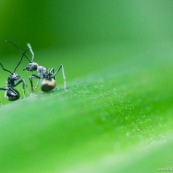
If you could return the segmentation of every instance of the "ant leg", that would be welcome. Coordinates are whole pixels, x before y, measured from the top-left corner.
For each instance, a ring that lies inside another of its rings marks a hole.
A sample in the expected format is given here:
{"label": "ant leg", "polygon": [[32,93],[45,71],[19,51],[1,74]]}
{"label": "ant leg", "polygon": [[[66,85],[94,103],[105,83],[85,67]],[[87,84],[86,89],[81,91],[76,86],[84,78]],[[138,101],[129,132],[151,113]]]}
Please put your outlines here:
{"label": "ant leg", "polygon": [[41,78],[40,78],[37,83],[35,87],[36,90],[37,88],[40,83]]}
{"label": "ant leg", "polygon": [[32,63],[34,59],[34,53],[30,44],[28,42],[27,46],[29,49],[32,56]]}
{"label": "ant leg", "polygon": [[26,96],[25,89],[27,86],[25,80],[21,78],[22,79],[19,79],[17,83],[15,83],[14,87],[20,84],[20,83],[24,84],[22,86],[24,98]]}
{"label": "ant leg", "polygon": [[66,78],[64,68],[62,64],[62,74],[64,82],[64,90],[66,90],[67,86],[66,82]]}
{"label": "ant leg", "polygon": [[[53,67],[50,71],[51,74],[54,74],[55,72],[54,68]],[[55,76],[53,78],[55,81]]]}
{"label": "ant leg", "polygon": [[[0,90],[7,91],[7,89],[5,88],[0,88]],[[0,108],[2,106],[2,102],[0,97]]]}
{"label": "ant leg", "polygon": [[40,80],[41,78],[39,76],[32,74],[29,78],[31,86],[31,89],[33,93],[34,91],[33,82],[33,78],[38,79]]}
{"label": "ant leg", "polygon": [[[4,88],[0,88],[0,90],[7,91],[9,89]],[[1,98],[0,99],[0,108],[2,104]]]}
{"label": "ant leg", "polygon": [[0,88],[0,90],[6,91],[8,89],[4,88]]}
{"label": "ant leg", "polygon": [[62,64],[55,72],[52,76],[53,77],[53,79],[62,68],[62,75],[64,82],[64,89],[65,91],[67,87],[66,80],[65,72]]}

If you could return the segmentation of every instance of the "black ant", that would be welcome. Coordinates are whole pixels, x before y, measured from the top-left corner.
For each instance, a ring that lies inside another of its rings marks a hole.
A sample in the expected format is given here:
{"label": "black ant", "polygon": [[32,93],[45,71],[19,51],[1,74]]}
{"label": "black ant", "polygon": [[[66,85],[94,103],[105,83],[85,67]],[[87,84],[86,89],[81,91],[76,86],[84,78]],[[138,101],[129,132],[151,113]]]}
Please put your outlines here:
{"label": "black ant", "polygon": [[64,89],[65,91],[67,87],[66,84],[66,78],[64,70],[63,65],[60,65],[60,66],[55,72],[54,68],[48,69],[42,66],[39,66],[36,62],[32,61],[34,60],[34,53],[30,44],[29,43],[27,44],[28,48],[28,51],[29,49],[32,56],[32,60],[29,60],[29,59],[14,43],[10,41],[7,42],[9,42],[15,46],[23,56],[25,56],[29,62],[28,66],[23,70],[34,72],[32,71],[37,71],[38,73],[38,75],[33,74],[29,77],[30,85],[31,83],[31,88],[32,92],[34,92],[33,81],[33,79],[38,79],[38,81],[35,88],[37,88],[40,82],[41,79],[42,81],[41,86],[41,90],[44,92],[48,92],[54,89],[56,85],[55,77],[62,68],[62,74],[64,82]]}
{"label": "black ant", "polygon": [[[21,63],[24,55],[23,54],[19,62],[16,67],[15,66],[14,72],[12,72],[4,68],[4,67],[0,62],[0,65],[4,71],[9,72],[10,74],[7,80],[7,87],[5,88],[0,88],[0,90],[4,90],[5,91],[5,95],[6,97],[9,101],[14,101],[19,99],[20,97],[20,96],[19,92],[15,89],[13,88],[15,87],[21,83],[23,84],[23,93],[25,97],[25,92],[26,84],[25,80],[19,76],[16,72],[16,71],[18,67]],[[24,53],[24,54],[26,53],[28,49],[26,49]]]}

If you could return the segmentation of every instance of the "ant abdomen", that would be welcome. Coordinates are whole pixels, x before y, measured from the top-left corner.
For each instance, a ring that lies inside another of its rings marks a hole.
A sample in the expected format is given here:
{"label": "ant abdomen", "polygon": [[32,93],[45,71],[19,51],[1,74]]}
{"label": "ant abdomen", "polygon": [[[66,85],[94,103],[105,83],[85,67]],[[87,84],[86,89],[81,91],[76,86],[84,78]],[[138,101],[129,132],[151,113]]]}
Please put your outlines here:
{"label": "ant abdomen", "polygon": [[14,101],[19,99],[20,97],[20,96],[19,92],[15,89],[14,88],[12,89],[8,89],[5,94],[6,98],[10,101]]}
{"label": "ant abdomen", "polygon": [[56,81],[52,78],[50,79],[43,79],[41,86],[41,90],[44,92],[48,92],[52,90],[56,87]]}

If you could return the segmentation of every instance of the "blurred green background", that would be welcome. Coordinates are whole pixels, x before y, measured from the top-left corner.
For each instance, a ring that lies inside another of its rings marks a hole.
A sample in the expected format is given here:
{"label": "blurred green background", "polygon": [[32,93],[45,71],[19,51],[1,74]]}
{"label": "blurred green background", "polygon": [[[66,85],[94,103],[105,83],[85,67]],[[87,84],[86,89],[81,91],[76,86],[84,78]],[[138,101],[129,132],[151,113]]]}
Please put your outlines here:
{"label": "blurred green background", "polygon": [[3,41],[6,39],[11,39],[19,45],[24,47],[26,42],[30,42],[34,46],[35,50],[39,49],[60,48],[65,48],[75,46],[84,45],[126,42],[141,42],[145,41],[149,42],[154,41],[156,42],[161,41],[170,41],[173,39],[172,32],[173,32],[172,15],[173,2],[170,0],[148,0],[144,1],[134,0],[128,0],[124,1],[118,0],[98,0],[90,1],[92,0],[85,1],[75,0],[71,1],[55,0],[47,1],[49,0],[36,1],[32,0],[28,1],[16,0],[12,1],[8,0],[1,0],[0,5],[0,17],[1,25],[0,32],[1,44],[0,48],[1,54],[7,52],[8,48]]}
{"label": "blurred green background", "polygon": [[[133,148],[130,155],[135,151],[136,143],[140,147],[154,142],[163,138],[167,141],[163,136],[172,134],[172,93],[173,37],[173,0],[89,0],[85,1],[77,0],[24,0],[0,0],[0,60],[6,68],[13,70],[21,56],[14,47],[4,41],[8,39],[16,43],[23,51],[26,47],[26,43],[30,42],[35,53],[35,61],[44,66],[58,68],[60,64],[64,64],[68,85],[72,95],[60,93],[56,99],[53,91],[50,95],[42,95],[38,92],[40,97],[36,98],[29,97],[25,100],[20,100],[7,107],[2,106],[0,120],[1,138],[0,151],[0,164],[1,171],[12,168],[18,170],[23,169],[27,172],[36,159],[39,163],[33,165],[38,169],[49,169],[53,164],[55,169],[60,166],[59,170],[65,170],[67,163],[67,170],[70,169],[70,159],[77,163],[80,161],[85,164],[85,160],[96,160],[97,173],[103,168],[104,173],[117,171],[112,161],[110,167],[107,161],[101,161],[97,157],[112,153],[115,157],[120,158],[128,148]],[[151,163],[155,164],[155,170],[161,166],[161,168],[167,164],[171,164],[164,155],[164,165],[158,165],[154,160],[162,155],[162,148],[157,153],[142,159],[129,166],[133,173],[136,168],[142,172],[141,165],[148,164],[144,172],[153,172]],[[21,71],[29,63],[24,59],[17,72],[26,79],[29,87],[28,73]],[[0,87],[4,86],[8,74],[0,69]],[[0,92],[2,105],[9,103],[4,97],[4,93]],[[58,88],[62,88],[62,80],[60,74],[58,78]],[[25,117],[25,104],[27,113],[32,109],[32,116]],[[166,153],[171,152],[172,142],[168,146]],[[127,172],[123,166],[125,162],[117,170]],[[60,140],[54,138],[58,133]],[[21,86],[17,86],[19,90],[21,93]],[[39,112],[43,108],[43,115]],[[42,157],[43,152],[47,157]]]}
{"label": "blurred green background", "polygon": [[[65,1],[61,0],[48,0],[36,1],[32,0],[28,1],[16,0],[12,1],[8,0],[1,0],[0,5],[0,60],[6,68],[13,69],[20,57],[19,53],[10,45],[3,41],[7,39],[11,40],[17,44],[21,49],[25,49],[27,42],[31,43],[36,55],[36,61],[44,66],[58,68],[59,64],[64,64],[67,68],[66,70],[69,75],[71,80],[76,77],[96,71],[100,68],[114,63],[122,59],[130,59],[130,56],[123,55],[119,56],[117,51],[112,51],[120,49],[120,44],[125,49],[120,51],[127,53],[128,45],[132,48],[134,52],[138,49],[137,46],[141,45],[141,50],[146,53],[151,47],[156,45],[155,52],[159,51],[161,46],[165,51],[166,47],[172,46],[173,34],[173,24],[172,20],[173,14],[172,10],[173,6],[173,2],[170,0],[148,0],[144,1],[134,0],[128,0],[124,1],[118,0],[96,0],[92,1],[68,0]],[[4,86],[6,76],[2,71],[0,85]],[[27,77],[29,76],[19,70],[22,77]],[[25,67],[27,63],[26,61],[19,69]],[[80,68],[76,62],[82,63]],[[53,56],[47,55],[52,53]],[[156,44],[160,44],[159,48]],[[89,58],[89,55],[94,56]],[[111,56],[111,61],[108,60]],[[98,61],[98,64],[94,63]]]}

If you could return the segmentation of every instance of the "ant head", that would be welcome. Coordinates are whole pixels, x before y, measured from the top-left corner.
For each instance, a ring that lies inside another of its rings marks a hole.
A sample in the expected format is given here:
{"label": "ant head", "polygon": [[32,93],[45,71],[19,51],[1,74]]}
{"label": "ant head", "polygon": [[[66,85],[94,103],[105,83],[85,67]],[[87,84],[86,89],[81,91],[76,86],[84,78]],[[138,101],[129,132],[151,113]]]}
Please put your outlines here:
{"label": "ant head", "polygon": [[38,64],[34,62],[29,63],[28,66],[23,70],[26,71],[24,70],[29,71],[36,71],[38,66]]}
{"label": "ant head", "polygon": [[38,64],[37,63],[33,61],[34,59],[34,53],[30,44],[28,43],[27,45],[28,49],[28,51],[29,49],[32,56],[32,60],[28,62],[30,62],[26,68],[23,70],[26,71],[24,70],[29,71],[36,71],[38,66]]}
{"label": "ant head", "polygon": [[13,73],[9,76],[10,80],[13,80],[14,81],[19,79],[21,77],[16,73],[15,72]]}

